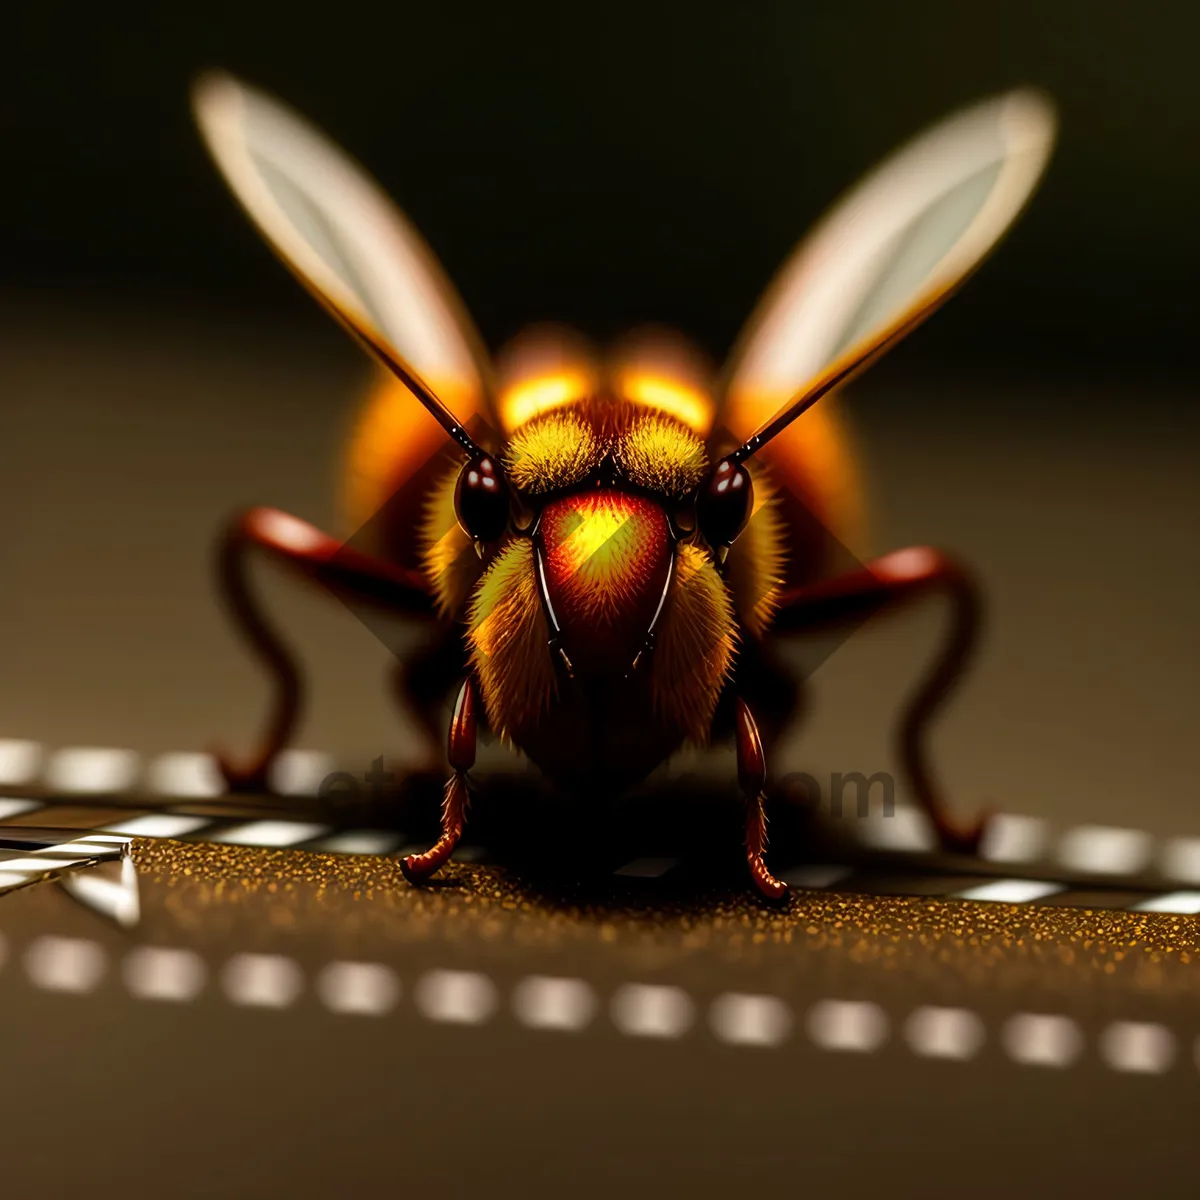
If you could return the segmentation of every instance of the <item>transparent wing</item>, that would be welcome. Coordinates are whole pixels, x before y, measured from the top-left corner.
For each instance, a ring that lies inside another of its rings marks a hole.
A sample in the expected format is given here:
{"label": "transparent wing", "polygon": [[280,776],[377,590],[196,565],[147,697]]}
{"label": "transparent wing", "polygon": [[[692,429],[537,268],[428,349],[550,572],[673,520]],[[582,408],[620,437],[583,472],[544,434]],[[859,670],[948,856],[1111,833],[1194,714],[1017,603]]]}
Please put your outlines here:
{"label": "transparent wing", "polygon": [[491,423],[489,367],[483,345],[441,268],[418,233],[362,168],[295,112],[274,99],[221,73],[200,79],[193,93],[194,109],[206,143],[229,185],[260,231],[294,273],[403,381],[449,433],[480,414]]}
{"label": "transparent wing", "polygon": [[987,101],[949,118],[900,149],[840,200],[792,255],[752,316],[727,366],[722,422],[736,437],[764,446],[819,397],[857,372],[936,309],[978,266],[1021,210],[1046,166],[1057,126],[1051,104],[1037,92],[1022,89]]}

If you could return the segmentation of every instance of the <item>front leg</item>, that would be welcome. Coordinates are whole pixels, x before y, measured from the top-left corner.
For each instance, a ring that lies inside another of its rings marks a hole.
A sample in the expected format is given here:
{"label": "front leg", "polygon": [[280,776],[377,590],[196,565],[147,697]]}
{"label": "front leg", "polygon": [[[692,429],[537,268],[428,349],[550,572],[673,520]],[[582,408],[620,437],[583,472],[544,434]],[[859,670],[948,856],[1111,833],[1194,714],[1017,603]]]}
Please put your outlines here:
{"label": "front leg", "polygon": [[463,683],[457,699],[448,734],[448,759],[453,772],[445,788],[441,820],[441,836],[435,845],[425,853],[406,857],[401,863],[401,871],[411,883],[423,883],[450,858],[462,835],[468,801],[466,773],[475,764],[477,739],[476,698],[474,686],[469,676]]}
{"label": "front leg", "polygon": [[765,758],[759,733],[754,717],[746,703],[739,697],[735,700],[736,748],[739,781],[746,807],[745,845],[747,862],[755,886],[764,897],[773,900],[781,900],[788,895],[788,886],[772,876],[764,862],[767,839],[763,791],[766,779]]}

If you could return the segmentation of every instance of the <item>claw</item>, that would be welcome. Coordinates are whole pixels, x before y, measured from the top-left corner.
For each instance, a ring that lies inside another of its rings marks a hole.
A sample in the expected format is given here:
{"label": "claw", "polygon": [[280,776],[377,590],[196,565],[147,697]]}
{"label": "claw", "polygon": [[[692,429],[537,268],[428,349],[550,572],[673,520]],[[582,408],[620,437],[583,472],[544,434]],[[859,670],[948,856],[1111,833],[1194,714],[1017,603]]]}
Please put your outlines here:
{"label": "claw", "polygon": [[407,856],[400,861],[401,872],[410,883],[418,885],[423,883],[449,860],[462,835],[467,798],[466,782],[462,774],[456,773],[450,778],[445,788],[443,832],[436,844],[429,850],[421,854]]}
{"label": "claw", "polygon": [[977,856],[993,815],[992,810],[985,810],[969,825],[964,827],[956,825],[944,820],[938,824],[937,832],[940,845],[944,852],[969,856]]}
{"label": "claw", "polygon": [[755,887],[762,897],[771,902],[780,903],[786,901],[790,890],[788,885],[777,879],[772,875],[764,863],[760,854],[751,853],[748,857],[748,862]]}
{"label": "claw", "polygon": [[240,767],[233,764],[225,753],[214,748],[210,753],[228,792],[234,794],[269,794],[271,790],[268,778],[271,759],[259,762],[247,767]]}

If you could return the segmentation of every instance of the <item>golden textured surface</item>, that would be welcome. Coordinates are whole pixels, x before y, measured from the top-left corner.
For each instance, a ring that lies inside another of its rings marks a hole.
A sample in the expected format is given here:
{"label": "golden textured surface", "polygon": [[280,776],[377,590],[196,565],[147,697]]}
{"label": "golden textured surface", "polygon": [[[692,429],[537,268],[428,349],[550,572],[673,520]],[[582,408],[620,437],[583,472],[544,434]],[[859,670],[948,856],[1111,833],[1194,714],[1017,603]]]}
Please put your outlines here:
{"label": "golden textured surface", "polygon": [[648,969],[699,964],[721,973],[736,967],[788,967],[810,977],[817,972],[852,986],[856,978],[878,978],[878,971],[923,985],[950,983],[976,988],[1077,992],[1081,988],[1165,998],[1200,997],[1200,921],[1187,916],[796,891],[780,911],[763,907],[746,892],[670,893],[668,885],[648,887],[644,881],[610,879],[589,891],[548,893],[492,867],[451,863],[438,887],[414,889],[402,877],[397,860],[138,839],[133,853],[151,909],[159,899],[169,926],[223,934],[252,927],[398,942],[437,942],[529,949],[587,951],[592,962],[614,955],[624,968],[633,962]]}

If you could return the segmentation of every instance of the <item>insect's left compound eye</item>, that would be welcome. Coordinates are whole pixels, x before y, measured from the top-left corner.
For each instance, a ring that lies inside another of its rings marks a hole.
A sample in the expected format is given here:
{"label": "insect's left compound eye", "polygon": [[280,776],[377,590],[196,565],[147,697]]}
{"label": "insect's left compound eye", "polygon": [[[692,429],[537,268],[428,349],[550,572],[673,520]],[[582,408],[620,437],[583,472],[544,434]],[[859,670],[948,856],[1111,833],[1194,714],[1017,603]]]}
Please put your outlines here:
{"label": "insect's left compound eye", "polygon": [[509,490],[499,463],[488,455],[477,455],[465,464],[457,480],[454,499],[456,516],[461,527],[475,542],[489,542],[497,540],[507,529],[510,510]]}
{"label": "insect's left compound eye", "polygon": [[751,477],[745,466],[725,458],[718,462],[705,482],[701,485],[697,497],[696,514],[699,528],[705,539],[715,549],[730,546],[742,531],[750,517],[753,501],[753,485]]}

